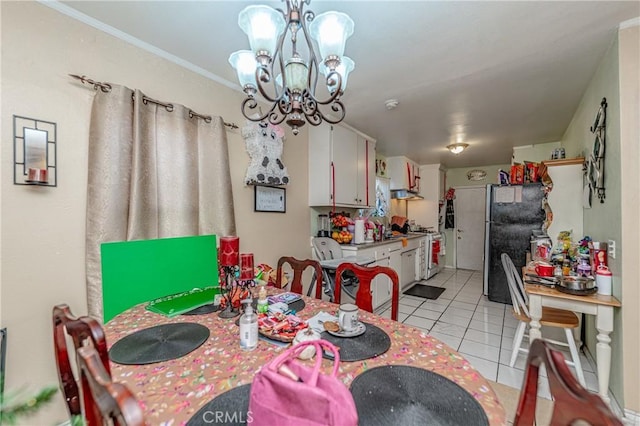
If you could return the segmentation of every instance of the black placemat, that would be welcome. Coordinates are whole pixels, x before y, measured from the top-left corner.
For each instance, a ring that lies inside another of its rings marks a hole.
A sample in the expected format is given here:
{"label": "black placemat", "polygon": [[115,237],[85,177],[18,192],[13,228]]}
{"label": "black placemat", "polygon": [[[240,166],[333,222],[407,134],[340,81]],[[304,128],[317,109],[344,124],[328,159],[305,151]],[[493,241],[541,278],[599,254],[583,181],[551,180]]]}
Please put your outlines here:
{"label": "black placemat", "polygon": [[237,387],[217,396],[205,405],[197,412],[192,416],[186,424],[188,426],[196,426],[205,425],[209,426],[217,423],[232,426],[245,426],[247,423],[251,384],[248,384]]}
{"label": "black placemat", "polygon": [[112,361],[119,364],[132,365],[149,364],[179,358],[191,352],[200,346],[208,339],[210,332],[208,328],[202,325],[194,323],[172,323],[152,327],[135,332],[121,339],[113,345],[109,351],[109,356]]}
{"label": "black placemat", "polygon": [[445,288],[428,285],[421,284],[417,284],[408,290],[403,293],[409,295],[421,297],[423,298],[435,300],[445,291]]}
{"label": "black placemat", "polygon": [[[366,328],[365,334],[355,337],[337,337],[325,332],[321,333],[321,337],[335,345],[339,348],[340,360],[348,362],[364,360],[378,356],[386,352],[391,345],[391,341],[386,332],[374,325],[365,322]],[[326,353],[323,357],[331,359]]]}
{"label": "black placemat", "polygon": [[424,369],[408,366],[381,366],[366,371],[355,378],[350,387],[358,413],[360,426],[417,425],[428,425],[432,426],[445,425],[489,425],[488,419],[484,411],[476,399],[460,386],[445,377]]}
{"label": "black placemat", "polygon": [[185,313],[181,314],[184,315],[201,315],[213,313],[217,312],[219,309],[219,305],[209,304],[202,306]]}

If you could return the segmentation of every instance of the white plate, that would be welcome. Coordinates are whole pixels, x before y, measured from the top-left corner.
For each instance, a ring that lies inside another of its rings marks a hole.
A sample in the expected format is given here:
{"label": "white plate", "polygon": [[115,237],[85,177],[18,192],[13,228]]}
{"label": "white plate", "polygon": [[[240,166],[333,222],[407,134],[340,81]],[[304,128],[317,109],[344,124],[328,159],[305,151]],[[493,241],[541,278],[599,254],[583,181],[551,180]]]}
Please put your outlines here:
{"label": "white plate", "polygon": [[343,338],[352,337],[356,337],[361,335],[365,333],[366,329],[366,325],[362,322],[358,322],[358,324],[356,328],[352,331],[345,331],[341,330],[336,332],[327,330],[326,331],[330,334],[337,337],[345,337]]}

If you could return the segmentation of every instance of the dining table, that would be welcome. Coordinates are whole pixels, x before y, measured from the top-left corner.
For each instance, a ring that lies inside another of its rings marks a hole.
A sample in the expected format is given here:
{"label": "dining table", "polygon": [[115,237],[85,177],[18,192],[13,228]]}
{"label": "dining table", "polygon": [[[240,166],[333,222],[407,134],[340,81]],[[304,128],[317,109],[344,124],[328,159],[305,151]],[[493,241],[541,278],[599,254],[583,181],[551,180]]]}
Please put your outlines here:
{"label": "dining table", "polygon": [[[209,337],[195,350],[177,359],[141,365],[126,365],[111,361],[111,372],[113,380],[124,384],[133,392],[143,410],[146,423],[150,425],[184,425],[203,407],[216,396],[250,383],[260,368],[285,350],[285,346],[261,338],[253,351],[241,350],[239,342],[239,328],[234,319],[224,319],[214,313],[168,317],[145,309],[147,304],[141,303],[117,315],[103,326],[109,348],[125,337],[142,330],[165,324],[196,323],[209,329]],[[390,345],[387,351],[372,358],[351,362],[340,361],[337,378],[348,387],[361,374],[376,367],[387,366],[410,366],[429,371],[452,381],[474,398],[486,415],[489,425],[506,425],[505,411],[488,381],[458,352],[425,331],[360,309],[358,318],[363,322],[374,325],[390,337]],[[336,314],[339,305],[301,295],[306,305],[296,315],[306,320],[322,312]],[[322,373],[329,374],[333,365],[333,360],[322,359]],[[270,294],[278,293],[282,290],[269,287]],[[450,396],[444,391],[440,397],[445,399]],[[315,359],[301,362],[312,365]]]}

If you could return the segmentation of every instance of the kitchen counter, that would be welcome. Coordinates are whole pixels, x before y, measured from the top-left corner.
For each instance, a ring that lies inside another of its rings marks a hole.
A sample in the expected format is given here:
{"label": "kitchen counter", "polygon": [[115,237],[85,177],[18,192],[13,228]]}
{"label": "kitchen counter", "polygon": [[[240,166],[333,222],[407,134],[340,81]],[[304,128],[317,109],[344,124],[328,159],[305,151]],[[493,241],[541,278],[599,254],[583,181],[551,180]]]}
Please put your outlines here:
{"label": "kitchen counter", "polygon": [[341,244],[341,248],[344,250],[356,250],[354,249],[362,250],[370,248],[377,247],[390,244],[397,243],[401,244],[404,237],[408,240],[414,239],[423,238],[427,235],[424,233],[409,233],[407,234],[402,234],[398,236],[383,240],[370,243],[356,244]]}

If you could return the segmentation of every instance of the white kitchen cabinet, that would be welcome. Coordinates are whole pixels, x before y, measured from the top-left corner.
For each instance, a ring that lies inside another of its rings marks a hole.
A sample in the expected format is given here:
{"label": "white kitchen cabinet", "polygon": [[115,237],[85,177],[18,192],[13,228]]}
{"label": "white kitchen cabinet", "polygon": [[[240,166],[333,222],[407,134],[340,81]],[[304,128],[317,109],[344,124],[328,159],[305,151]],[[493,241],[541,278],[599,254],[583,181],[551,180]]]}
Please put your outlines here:
{"label": "white kitchen cabinet", "polygon": [[309,129],[309,206],[369,207],[375,206],[375,141],[349,128],[339,125],[322,124]]}
{"label": "white kitchen cabinet", "polygon": [[424,198],[421,200],[413,200],[407,203],[407,209],[408,217],[415,220],[416,224],[432,228],[436,231],[438,230],[439,208],[439,201],[441,198],[442,185],[441,181],[444,173],[440,168],[440,164],[420,165],[421,187],[420,195]]}
{"label": "white kitchen cabinet", "polygon": [[408,190],[414,192],[420,192],[421,183],[420,168],[417,163],[404,156],[399,156],[395,157],[387,157],[387,168],[391,181],[391,190]]}
{"label": "white kitchen cabinet", "polygon": [[[403,244],[398,241],[390,241],[386,244],[378,244],[373,247],[366,248],[355,246],[342,246],[343,256],[365,256],[375,258],[377,261],[367,266],[388,266],[395,270],[400,277],[400,250]],[[374,311],[381,311],[383,306],[391,301],[392,293],[392,287],[391,280],[385,275],[379,275],[372,280],[371,287],[372,303]]]}
{"label": "white kitchen cabinet", "polygon": [[583,237],[583,174],[582,167],[584,159],[579,157],[578,159],[555,160],[545,161],[544,163],[547,167],[548,174],[553,183],[553,189],[548,193],[547,200],[553,214],[553,219],[547,233],[555,245],[557,239],[558,233],[562,231],[572,231],[572,237],[575,242]]}

